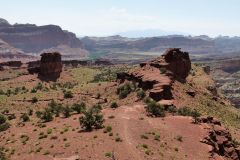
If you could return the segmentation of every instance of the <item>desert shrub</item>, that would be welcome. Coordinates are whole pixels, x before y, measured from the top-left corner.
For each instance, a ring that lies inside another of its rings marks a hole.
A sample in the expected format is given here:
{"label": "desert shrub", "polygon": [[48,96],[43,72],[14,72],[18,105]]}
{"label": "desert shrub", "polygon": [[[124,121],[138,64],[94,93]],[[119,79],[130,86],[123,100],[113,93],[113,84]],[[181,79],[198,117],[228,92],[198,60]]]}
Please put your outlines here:
{"label": "desert shrub", "polygon": [[36,90],[42,90],[43,88],[43,87],[42,83],[39,82],[35,87]]}
{"label": "desert shrub", "polygon": [[141,90],[137,91],[137,96],[139,99],[143,99],[146,95],[144,91],[145,90],[139,89]]}
{"label": "desert shrub", "polygon": [[102,106],[100,104],[96,104],[95,106],[94,104],[92,108],[90,108],[94,111],[99,112],[102,110]]}
{"label": "desert shrub", "polygon": [[96,99],[100,99],[101,95],[100,93],[97,93]]}
{"label": "desert shrub", "polygon": [[64,91],[64,98],[68,99],[69,98],[73,98],[73,93],[70,91]]}
{"label": "desert shrub", "polygon": [[0,95],[5,95],[5,93],[1,88],[0,91]]}
{"label": "desert shrub", "polygon": [[90,110],[83,112],[84,116],[80,117],[79,119],[81,127],[85,129],[87,131],[91,131],[93,128],[98,129],[103,127],[103,123],[104,121],[103,116],[100,112],[100,110],[95,108],[93,108],[89,109]]}
{"label": "desert shrub", "polygon": [[160,117],[164,117],[165,115],[165,113],[164,106],[161,105],[156,102],[157,101],[152,100],[151,102],[147,103],[146,110],[151,116]]}
{"label": "desert shrub", "polygon": [[71,116],[72,109],[68,106],[62,108],[62,112],[65,118],[67,118]]}
{"label": "desert shrub", "polygon": [[112,102],[111,104],[111,108],[117,108],[118,106],[119,105],[115,102]]}
{"label": "desert shrub", "polygon": [[159,69],[161,73],[161,74],[165,74],[167,70],[166,68],[162,67],[160,68]]}
{"label": "desert shrub", "polygon": [[178,114],[184,116],[191,116],[191,112],[192,112],[190,108],[188,107],[183,107],[178,109]]}
{"label": "desert shrub", "polygon": [[36,93],[37,91],[34,87],[31,91],[31,93]]}
{"label": "desert shrub", "polygon": [[193,116],[194,122],[194,123],[198,123],[198,117],[202,116],[201,115],[198,111],[197,113],[197,110],[194,109],[191,114],[192,118]]}
{"label": "desert shrub", "polygon": [[140,136],[142,140],[143,139],[148,139],[148,136],[144,134]]}
{"label": "desert shrub", "polygon": [[201,116],[202,115],[198,112],[196,112],[198,111],[194,109],[193,111],[192,109],[188,107],[184,107],[179,109],[178,110],[178,114],[184,116],[192,116],[194,119],[194,123],[197,123],[197,118]]}
{"label": "desert shrub", "polygon": [[53,114],[49,108],[45,108],[45,110],[41,112],[37,112],[38,115],[37,116],[42,120],[45,122],[49,122],[53,120]]}
{"label": "desert shrub", "polygon": [[160,141],[160,136],[161,135],[157,134],[154,136],[154,140],[159,141]]}
{"label": "desert shrub", "polygon": [[111,132],[112,131],[112,127],[110,126],[106,126],[103,132],[106,133]]}
{"label": "desert shrub", "polygon": [[72,110],[77,112],[78,114],[83,113],[86,109],[86,104],[83,102],[79,103],[77,103],[73,104],[72,109]]}
{"label": "desert shrub", "polygon": [[50,128],[47,129],[47,134],[51,134],[52,133],[52,129]]}
{"label": "desert shrub", "polygon": [[179,135],[177,137],[176,135],[176,140],[180,142],[184,141],[183,140],[183,137]]}
{"label": "desert shrub", "polygon": [[149,97],[146,97],[144,100],[145,103],[147,104],[153,101],[153,99]]}
{"label": "desert shrub", "polygon": [[28,115],[31,116],[33,115],[33,110],[32,109],[28,109]]}
{"label": "desert shrub", "polygon": [[33,97],[31,101],[33,103],[37,103],[38,101],[39,100],[35,97]]}
{"label": "desert shrub", "polygon": [[6,131],[9,127],[10,129],[10,124],[8,122],[4,122],[6,123],[0,124],[0,132],[2,131]]}
{"label": "desert shrub", "polygon": [[4,115],[0,114],[0,124],[1,124],[5,123],[7,119],[6,118]]}
{"label": "desert shrub", "polygon": [[134,88],[132,84],[128,83],[125,84],[117,88],[117,94],[118,94],[120,99],[122,99],[126,98],[128,94],[130,94],[134,89],[132,88]]}
{"label": "desert shrub", "polygon": [[177,108],[173,105],[169,106],[168,105],[167,111],[171,113],[176,113],[177,112]]}
{"label": "desert shrub", "polygon": [[30,121],[30,119],[27,113],[25,113],[21,115],[20,119],[24,122]]}
{"label": "desert shrub", "polygon": [[42,112],[40,111],[36,111],[35,114],[37,118],[41,118],[42,114]]}
{"label": "desert shrub", "polygon": [[52,101],[48,104],[48,106],[51,112],[55,114],[56,117],[60,117],[59,116],[61,112],[63,107],[62,108],[62,104],[58,103],[57,104],[54,100],[50,100]]}
{"label": "desert shrub", "polygon": [[9,88],[6,93],[7,96],[9,97],[12,93],[12,92]]}
{"label": "desert shrub", "polygon": [[105,152],[105,157],[109,158],[113,158],[111,157],[113,156],[111,152],[107,152],[106,154]]}
{"label": "desert shrub", "polygon": [[6,156],[3,150],[5,149],[1,147],[0,152],[0,160],[7,160]]}
{"label": "desert shrub", "polygon": [[7,117],[8,120],[11,120],[16,119],[16,118],[15,114],[9,114]]}
{"label": "desert shrub", "polygon": [[10,125],[7,121],[6,117],[4,115],[0,114],[0,132],[3,131],[7,130],[10,126]]}

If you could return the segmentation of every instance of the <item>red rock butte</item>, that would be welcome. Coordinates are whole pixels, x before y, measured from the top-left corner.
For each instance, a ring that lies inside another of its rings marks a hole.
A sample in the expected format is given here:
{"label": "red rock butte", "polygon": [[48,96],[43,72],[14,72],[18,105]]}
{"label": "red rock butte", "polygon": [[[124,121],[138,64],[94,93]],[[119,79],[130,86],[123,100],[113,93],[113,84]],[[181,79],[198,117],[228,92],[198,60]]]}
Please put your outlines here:
{"label": "red rock butte", "polygon": [[63,63],[62,65],[61,54],[57,52],[52,52],[54,53],[45,53],[41,54],[40,69],[40,75],[47,78],[56,77],[57,79],[60,75],[62,71]]}

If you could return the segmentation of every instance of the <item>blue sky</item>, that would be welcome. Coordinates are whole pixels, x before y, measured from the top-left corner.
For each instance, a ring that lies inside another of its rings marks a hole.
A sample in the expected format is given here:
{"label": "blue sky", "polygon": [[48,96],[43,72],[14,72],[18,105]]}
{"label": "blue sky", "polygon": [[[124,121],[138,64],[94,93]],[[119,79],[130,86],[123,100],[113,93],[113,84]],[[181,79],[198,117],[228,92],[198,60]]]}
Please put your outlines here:
{"label": "blue sky", "polygon": [[7,19],[11,23],[33,23],[39,25],[54,24],[59,25],[64,29],[71,31],[79,35],[95,35],[99,36],[115,34],[121,32],[136,30],[159,29],[169,31],[177,31],[197,35],[206,34],[212,36],[225,35],[236,36],[240,36],[240,0],[0,0],[0,17]]}

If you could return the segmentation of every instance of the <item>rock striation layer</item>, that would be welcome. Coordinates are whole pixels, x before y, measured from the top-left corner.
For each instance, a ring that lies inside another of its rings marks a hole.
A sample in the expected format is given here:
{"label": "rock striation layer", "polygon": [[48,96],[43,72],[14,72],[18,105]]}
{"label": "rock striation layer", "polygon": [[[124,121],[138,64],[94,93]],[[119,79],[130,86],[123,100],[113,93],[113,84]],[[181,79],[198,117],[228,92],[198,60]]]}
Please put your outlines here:
{"label": "rock striation layer", "polygon": [[26,53],[38,53],[45,49],[50,49],[48,48],[56,47],[60,45],[64,45],[68,46],[72,48],[83,48],[82,42],[77,38],[75,34],[61,29],[59,26],[53,25],[38,26],[33,24],[16,24],[12,25],[7,22],[6,20],[0,19],[0,36],[2,40],[3,40],[12,46],[13,46],[20,49]]}

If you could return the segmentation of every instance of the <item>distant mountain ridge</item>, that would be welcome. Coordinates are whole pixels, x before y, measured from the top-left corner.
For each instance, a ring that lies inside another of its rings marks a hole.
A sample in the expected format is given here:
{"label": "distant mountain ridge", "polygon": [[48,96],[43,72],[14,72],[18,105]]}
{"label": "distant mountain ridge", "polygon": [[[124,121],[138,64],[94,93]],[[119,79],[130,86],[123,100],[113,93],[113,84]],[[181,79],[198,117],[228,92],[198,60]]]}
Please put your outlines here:
{"label": "distant mountain ridge", "polygon": [[168,36],[151,37],[145,38],[129,38],[118,36],[102,37],[84,37],[81,39],[85,47],[90,50],[95,51],[103,50],[111,52],[130,52],[128,51],[135,52],[159,52],[161,53],[168,48],[181,48],[193,54],[223,54],[227,53],[240,52],[240,37],[223,37],[211,38],[205,35],[195,36],[172,35]]}
{"label": "distant mountain ridge", "polygon": [[117,35],[119,35],[123,37],[133,38],[137,38],[142,37],[142,38],[153,37],[159,36],[176,35],[189,35],[189,34],[176,31],[168,31],[157,29],[147,29],[145,30],[135,30],[123,32],[117,33]]}

